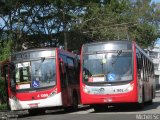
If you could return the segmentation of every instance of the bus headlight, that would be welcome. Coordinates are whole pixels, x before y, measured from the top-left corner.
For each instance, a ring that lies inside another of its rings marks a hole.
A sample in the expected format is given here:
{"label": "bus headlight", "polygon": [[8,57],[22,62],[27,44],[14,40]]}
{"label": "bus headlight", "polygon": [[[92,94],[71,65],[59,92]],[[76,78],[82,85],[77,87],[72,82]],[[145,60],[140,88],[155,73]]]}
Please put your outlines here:
{"label": "bus headlight", "polygon": [[48,98],[53,96],[57,94],[57,88],[53,91],[52,92],[48,97]]}
{"label": "bus headlight", "polygon": [[134,87],[134,84],[130,84],[126,90],[128,92],[132,91]]}
{"label": "bus headlight", "polygon": [[83,90],[85,93],[90,93],[90,90],[86,87],[84,85]]}
{"label": "bus headlight", "polygon": [[18,100],[16,96],[11,96],[10,103],[11,110],[18,110],[22,109],[22,107],[19,100]]}

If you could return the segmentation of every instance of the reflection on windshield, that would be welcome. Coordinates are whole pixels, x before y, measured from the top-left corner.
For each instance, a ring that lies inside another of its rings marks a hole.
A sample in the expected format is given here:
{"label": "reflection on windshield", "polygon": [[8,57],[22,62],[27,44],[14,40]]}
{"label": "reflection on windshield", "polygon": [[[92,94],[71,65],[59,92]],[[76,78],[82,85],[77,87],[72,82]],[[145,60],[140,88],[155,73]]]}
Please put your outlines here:
{"label": "reflection on windshield", "polygon": [[55,85],[56,84],[55,67],[55,59],[42,59],[44,60],[30,61],[32,62],[17,63],[16,65],[15,72],[15,76],[14,76],[16,84],[16,89],[24,89],[37,88],[41,88]]}
{"label": "reflection on windshield", "polygon": [[52,60],[54,59],[47,59],[49,60],[45,60],[42,62],[41,60],[37,61],[32,61],[32,62],[31,66],[32,65],[31,69],[32,73],[31,77],[32,81],[32,87],[44,87],[48,86],[55,85],[55,61]]}
{"label": "reflection on windshield", "polygon": [[116,52],[114,53],[98,54],[84,55],[83,62],[83,75],[85,82],[114,82],[119,81],[132,80],[132,53],[130,52],[125,52],[118,54]]}
{"label": "reflection on windshield", "polygon": [[30,79],[30,75],[29,77],[30,73],[29,69],[30,63],[28,62],[23,62],[25,63],[20,63],[16,64],[16,75],[15,76],[17,84],[19,82],[26,82]]}

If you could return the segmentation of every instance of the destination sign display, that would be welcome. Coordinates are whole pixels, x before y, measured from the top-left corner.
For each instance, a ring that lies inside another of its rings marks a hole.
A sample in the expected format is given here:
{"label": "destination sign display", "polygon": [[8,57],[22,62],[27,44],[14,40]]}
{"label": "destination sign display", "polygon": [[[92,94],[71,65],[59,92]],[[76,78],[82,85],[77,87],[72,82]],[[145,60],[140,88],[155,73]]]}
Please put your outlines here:
{"label": "destination sign display", "polygon": [[103,51],[118,50],[132,50],[132,46],[131,42],[124,42],[120,41],[122,42],[108,42],[104,43],[106,42],[99,43],[87,44],[83,46],[83,52],[85,53],[94,52]]}
{"label": "destination sign display", "polygon": [[37,51],[31,51],[19,52],[11,55],[11,61],[16,61],[30,59],[36,59],[46,57],[55,57],[55,50],[39,50]]}

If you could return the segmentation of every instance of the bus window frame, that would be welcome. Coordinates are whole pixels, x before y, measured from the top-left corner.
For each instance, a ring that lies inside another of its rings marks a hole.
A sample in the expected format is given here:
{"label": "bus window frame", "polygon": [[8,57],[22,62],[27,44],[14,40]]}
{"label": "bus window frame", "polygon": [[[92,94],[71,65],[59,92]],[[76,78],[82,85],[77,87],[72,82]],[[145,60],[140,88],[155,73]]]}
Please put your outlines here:
{"label": "bus window frame", "polygon": [[[113,82],[107,82],[109,81],[105,82],[97,82],[93,83],[91,82],[87,82],[83,79],[84,78],[82,73],[82,81],[82,82],[87,85],[92,85],[90,86],[94,85],[92,86],[97,85],[97,86],[101,85],[99,86],[104,85],[105,86],[107,84],[118,85],[116,84],[121,84],[125,83],[123,84],[129,83],[135,79],[134,76],[135,72],[134,74],[134,59],[133,55],[134,57],[133,47],[132,50],[122,50],[122,54],[124,52],[131,52],[132,56],[132,80],[125,80]],[[100,54],[101,53],[105,54],[106,53],[117,53],[114,51],[121,51],[119,50],[111,50],[105,51],[107,50],[103,51],[99,51],[98,53]],[[91,53],[83,53],[83,57],[85,55],[90,55]],[[84,61],[82,56],[82,68],[83,70],[83,65],[84,65],[83,61]],[[95,54],[95,52],[91,52],[93,53],[91,54]]]}
{"label": "bus window frame", "polygon": [[[41,87],[39,88],[23,89],[16,89],[16,82],[14,77],[15,87],[11,87],[11,79],[13,79],[13,76],[12,75],[14,70],[11,70],[10,68],[10,85],[11,91],[16,92],[22,92],[33,91],[37,91],[45,89],[49,89],[55,87],[57,84],[57,75],[55,76],[56,84],[52,86]],[[38,59],[29,59],[14,61],[10,62],[10,66],[11,65],[15,67],[15,63],[16,64],[20,62],[30,62],[34,61],[43,60],[40,58],[36,58]],[[52,57],[45,57],[45,59],[55,59],[55,68],[57,63],[56,62],[56,57],[54,56]]]}

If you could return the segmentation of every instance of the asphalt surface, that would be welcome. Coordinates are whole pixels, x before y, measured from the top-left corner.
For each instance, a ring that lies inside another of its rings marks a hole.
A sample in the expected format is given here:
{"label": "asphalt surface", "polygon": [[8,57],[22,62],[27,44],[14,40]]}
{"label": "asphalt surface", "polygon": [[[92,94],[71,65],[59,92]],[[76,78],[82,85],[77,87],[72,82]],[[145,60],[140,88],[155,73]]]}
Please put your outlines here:
{"label": "asphalt surface", "polygon": [[6,111],[1,111],[0,114],[0,120],[160,120],[160,93],[159,91],[156,95],[156,97],[153,101],[153,104],[151,105],[146,104],[144,108],[145,109],[137,109],[133,106],[125,106],[109,107],[106,111],[102,112],[95,112],[94,109],[93,109],[88,106],[79,106],[79,107],[78,111],[74,112],[67,112],[63,110],[50,110],[46,111],[46,114],[42,115],[29,116],[28,111],[20,111],[16,112]]}

